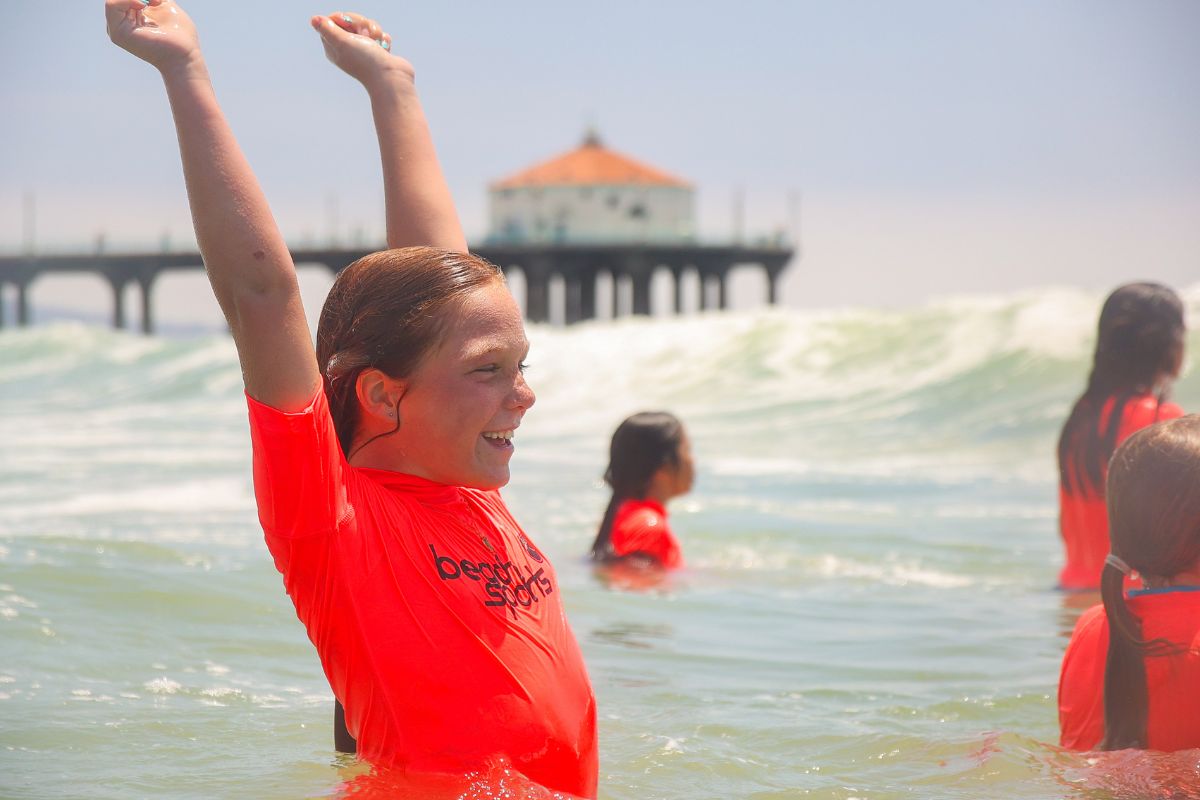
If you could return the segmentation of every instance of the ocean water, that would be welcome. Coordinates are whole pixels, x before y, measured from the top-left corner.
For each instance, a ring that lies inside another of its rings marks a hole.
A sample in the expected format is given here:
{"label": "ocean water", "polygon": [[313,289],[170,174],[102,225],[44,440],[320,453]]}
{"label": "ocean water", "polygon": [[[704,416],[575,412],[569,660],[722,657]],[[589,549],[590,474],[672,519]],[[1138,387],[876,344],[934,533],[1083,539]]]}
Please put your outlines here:
{"label": "ocean water", "polygon": [[[1056,533],[1054,437],[1087,372],[1100,295],[1065,289],[942,301],[911,310],[766,311],[583,325],[571,329],[531,328],[530,380],[540,398],[521,428],[507,501],[528,532],[551,555],[599,697],[602,798],[1013,798],[1200,797],[1200,753],[1080,755],[1058,751],[1055,696],[1060,656],[1082,601],[1051,590],[1062,559]],[[364,771],[332,752],[330,691],[262,542],[251,495],[245,411],[234,350],[228,338],[146,338],[76,324],[0,333],[0,798],[299,798],[355,795],[345,783]],[[595,574],[583,559],[606,501],[601,475],[611,428],[629,412],[652,408],[673,409],[688,425],[699,467],[695,490],[670,507],[690,567],[649,586],[620,585]],[[471,797],[530,795],[512,775],[477,775]],[[1200,410],[1200,378],[1188,367],[1175,392],[1185,409]],[[1200,326],[1200,286],[1186,291],[1192,328]],[[1200,349],[1192,334],[1188,364]]]}

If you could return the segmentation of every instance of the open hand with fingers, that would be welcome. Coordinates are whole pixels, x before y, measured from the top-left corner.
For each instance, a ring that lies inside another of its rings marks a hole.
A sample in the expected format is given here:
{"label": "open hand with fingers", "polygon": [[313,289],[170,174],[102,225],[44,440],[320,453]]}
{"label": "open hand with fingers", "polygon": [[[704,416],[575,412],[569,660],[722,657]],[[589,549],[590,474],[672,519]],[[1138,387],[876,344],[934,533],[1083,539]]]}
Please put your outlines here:
{"label": "open hand with fingers", "polygon": [[391,53],[392,39],[376,21],[355,13],[338,11],[328,16],[314,16],[311,20],[312,27],[320,34],[326,54],[330,61],[369,89],[372,83],[383,78],[400,75],[412,80],[414,72],[412,65],[406,60]]}
{"label": "open hand with fingers", "polygon": [[200,60],[200,46],[195,28],[190,18],[174,0],[106,0],[105,9],[108,35],[114,43],[163,71]]}

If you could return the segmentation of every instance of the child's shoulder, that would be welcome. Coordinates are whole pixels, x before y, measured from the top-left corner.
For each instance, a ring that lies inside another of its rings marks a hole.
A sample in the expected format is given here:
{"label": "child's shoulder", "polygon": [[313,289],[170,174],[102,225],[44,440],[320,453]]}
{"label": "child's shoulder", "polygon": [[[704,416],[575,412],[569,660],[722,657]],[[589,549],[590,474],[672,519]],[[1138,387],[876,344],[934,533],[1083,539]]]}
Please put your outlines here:
{"label": "child's shoulder", "polygon": [[1122,440],[1133,433],[1156,422],[1172,419],[1183,416],[1183,408],[1172,402],[1160,402],[1155,395],[1147,393],[1133,397],[1126,403],[1121,423],[1122,431]]}
{"label": "child's shoulder", "polygon": [[629,500],[624,503],[618,512],[622,524],[634,525],[651,528],[659,526],[665,526],[666,522],[665,511],[656,503],[638,500]]}
{"label": "child's shoulder", "polygon": [[1078,639],[1089,638],[1100,634],[1107,630],[1107,620],[1103,604],[1095,604],[1082,613],[1076,623],[1073,634],[1071,639]]}

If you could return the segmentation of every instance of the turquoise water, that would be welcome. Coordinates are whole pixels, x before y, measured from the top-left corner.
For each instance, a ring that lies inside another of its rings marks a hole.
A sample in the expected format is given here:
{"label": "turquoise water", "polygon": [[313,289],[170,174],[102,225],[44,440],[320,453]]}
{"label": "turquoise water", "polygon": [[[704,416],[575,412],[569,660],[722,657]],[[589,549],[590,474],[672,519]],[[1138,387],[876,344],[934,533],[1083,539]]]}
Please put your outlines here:
{"label": "turquoise water", "polygon": [[[508,502],[527,530],[552,558],[599,697],[602,798],[1023,798],[1172,796],[1200,796],[1200,754],[1113,754],[1100,759],[1058,752],[1054,695],[1061,651],[1079,609],[1051,589],[1059,564],[1053,446],[1058,427],[1085,377],[1100,296],[1068,290],[960,299],[906,311],[762,312],[533,329],[530,379],[540,399],[521,429]],[[0,797],[322,797],[338,795],[355,770],[331,751],[331,695],[260,538],[251,497],[245,413],[234,349],[226,337],[179,340],[138,337],[80,325],[0,332],[0,589]],[[622,417],[642,408],[672,408],[689,425],[699,466],[696,490],[670,508],[690,568],[653,586],[632,590],[607,583],[582,560],[606,500],[600,478],[608,433]],[[1176,400],[1200,410],[1200,381],[1190,368],[1177,386]],[[523,796],[501,777],[484,777],[472,796]],[[1186,292],[1193,328],[1200,322],[1199,287]]]}

